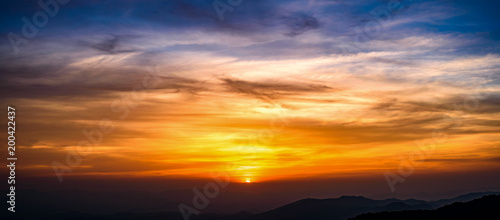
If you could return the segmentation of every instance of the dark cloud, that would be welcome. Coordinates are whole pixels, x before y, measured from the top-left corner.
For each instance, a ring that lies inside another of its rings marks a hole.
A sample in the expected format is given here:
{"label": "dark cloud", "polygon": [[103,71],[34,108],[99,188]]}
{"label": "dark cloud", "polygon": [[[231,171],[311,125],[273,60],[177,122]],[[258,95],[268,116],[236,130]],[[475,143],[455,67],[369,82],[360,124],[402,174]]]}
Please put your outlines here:
{"label": "dark cloud", "polygon": [[285,35],[290,37],[294,37],[303,33],[310,30],[317,29],[321,26],[318,20],[314,17],[310,15],[304,14],[296,14],[298,15],[293,15],[287,16],[282,19],[284,19],[286,24],[290,30]]}
{"label": "dark cloud", "polygon": [[417,66],[414,61],[402,60],[395,59],[391,59],[380,57],[374,57],[370,59],[376,62],[380,62],[389,64],[393,64],[403,66]]}
{"label": "dark cloud", "polygon": [[[500,163],[500,157],[477,157],[475,158],[434,158],[422,160],[418,160],[418,161],[423,162],[433,162],[452,163],[470,163],[489,162]],[[470,155],[466,155],[468,156],[470,157]]]}
{"label": "dark cloud", "polygon": [[[152,73],[148,69],[152,63],[139,63],[132,68],[111,67],[107,65],[107,61],[97,62],[89,66],[73,67],[69,66],[63,62],[59,63],[35,64],[23,65],[21,60],[8,64],[5,62],[0,68],[2,72],[0,76],[1,82],[0,92],[7,95],[1,98],[3,104],[6,100],[21,99],[29,99],[49,101],[76,100],[82,101],[111,99],[120,96],[119,92],[131,92],[135,89],[144,90],[161,90],[166,93],[188,93],[194,95],[201,91],[211,89],[209,84],[203,81],[178,76],[174,76],[168,72],[160,73],[156,72]],[[155,88],[144,88],[144,82],[147,78],[147,84],[155,85]],[[143,55],[137,55],[130,59],[140,58]],[[70,79],[65,76],[71,74]],[[140,59],[134,61],[141,62]],[[152,58],[147,60],[151,62]]]}
{"label": "dark cloud", "polygon": [[[480,113],[496,113],[500,112],[500,94],[496,92],[494,93],[489,92],[491,93],[489,94],[485,93],[485,95],[489,96],[484,99],[477,100],[479,106],[477,112]],[[471,105],[474,103],[470,103]]]}
{"label": "dark cloud", "polygon": [[311,84],[294,84],[275,82],[252,82],[243,80],[228,78],[219,78],[224,84],[229,89],[234,92],[241,93],[253,96],[264,101],[269,102],[274,99],[278,99],[285,96],[306,93],[323,92],[336,91],[336,89],[329,87],[325,85]]}
{"label": "dark cloud", "polygon": [[[444,113],[442,114],[462,112],[462,114],[491,114],[500,112],[500,95],[495,92],[483,92],[479,94],[475,94],[472,90],[471,94],[455,95],[448,96],[437,98],[433,101],[405,101],[394,98],[389,100],[382,100],[371,107],[375,110],[396,111],[405,112],[406,114],[411,113]],[[483,99],[482,96],[486,96]]]}
{"label": "dark cloud", "polygon": [[128,53],[138,51],[136,50],[131,48],[125,41],[132,38],[137,38],[138,36],[117,35],[110,34],[110,35],[105,37],[98,42],[93,42],[81,41],[81,45],[88,46],[96,50],[109,54]]}

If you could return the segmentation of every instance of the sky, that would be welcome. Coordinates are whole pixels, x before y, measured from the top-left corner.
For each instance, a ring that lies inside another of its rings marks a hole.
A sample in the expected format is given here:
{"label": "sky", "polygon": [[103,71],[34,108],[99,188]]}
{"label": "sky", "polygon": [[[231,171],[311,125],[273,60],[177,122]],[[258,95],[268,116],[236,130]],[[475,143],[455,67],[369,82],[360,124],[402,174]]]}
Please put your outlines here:
{"label": "sky", "polygon": [[[61,186],[75,179],[166,178],[171,180],[210,179],[213,172],[228,173],[232,182],[243,183],[248,180],[256,184],[298,182],[297,187],[310,187],[300,181],[339,178],[356,181],[366,177],[381,185],[381,193],[391,193],[390,178],[399,177],[398,187],[406,184],[415,192],[426,191],[425,187],[418,187],[418,177],[428,180],[444,173],[455,177],[440,180],[446,184],[456,182],[456,176],[474,175],[455,189],[500,187],[500,179],[496,175],[500,170],[500,18],[498,1],[380,1],[307,0],[301,1],[232,1],[233,5],[225,1],[77,1],[61,2],[48,6],[49,14],[35,1],[4,1],[1,8],[0,85],[2,106],[16,107],[17,152],[22,160],[18,166],[23,178],[47,179]],[[181,181],[181,185],[190,188],[196,185]]]}

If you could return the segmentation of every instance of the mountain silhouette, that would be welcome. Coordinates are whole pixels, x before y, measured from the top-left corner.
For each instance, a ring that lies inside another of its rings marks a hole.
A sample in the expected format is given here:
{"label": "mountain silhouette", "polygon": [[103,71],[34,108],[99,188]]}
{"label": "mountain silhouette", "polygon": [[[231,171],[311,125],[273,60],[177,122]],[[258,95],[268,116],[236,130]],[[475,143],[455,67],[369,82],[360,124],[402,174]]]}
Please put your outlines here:
{"label": "mountain silhouette", "polygon": [[254,219],[259,220],[284,219],[288,219],[292,220],[297,219],[346,219],[361,213],[372,211],[385,210],[389,210],[393,211],[400,210],[406,210],[421,209],[422,207],[431,208],[430,206],[425,206],[426,201],[411,201],[409,205],[402,200],[391,199],[383,200],[374,200],[358,196],[344,196],[334,199],[304,199],[267,212],[256,215]]}
{"label": "mountain silhouette", "polygon": [[[358,196],[345,196],[329,199],[315,199],[311,198],[299,200],[272,210],[255,214],[245,211],[236,212],[232,214],[215,214],[206,212],[199,215],[191,215],[190,220],[303,220],[311,219],[318,220],[375,219],[412,219],[405,215],[430,217],[441,216],[466,216],[471,213],[491,213],[493,206],[500,204],[498,196],[482,196],[500,194],[495,192],[481,192],[468,194],[449,199],[430,201],[411,199],[402,200],[393,198],[381,200],[376,200]],[[140,219],[147,219],[154,220],[158,219],[183,220],[182,215],[177,210],[156,211],[162,206],[179,205],[175,202],[162,200],[165,194],[153,195],[142,192],[129,193],[125,196],[118,193],[91,193],[84,191],[71,191],[64,197],[58,194],[48,194],[35,191],[29,191],[19,194],[23,205],[16,214],[8,213],[0,214],[0,219],[70,219],[74,220],[95,219],[125,220]],[[97,207],[102,210],[98,212],[90,212],[87,210],[93,210]],[[83,207],[77,210],[72,210],[76,207]],[[79,195],[73,199],[69,197]],[[30,195],[30,200],[25,196]],[[79,205],[75,207],[72,203]],[[141,209],[148,206],[148,209]]]}
{"label": "mountain silhouette", "polygon": [[433,210],[410,210],[394,212],[384,212],[363,214],[349,220],[398,220],[402,219],[409,220],[419,220],[424,219],[428,220],[457,219],[477,219],[488,220],[499,219],[500,215],[498,211],[498,208],[500,204],[500,195],[490,195],[464,203],[462,202],[458,202]]}

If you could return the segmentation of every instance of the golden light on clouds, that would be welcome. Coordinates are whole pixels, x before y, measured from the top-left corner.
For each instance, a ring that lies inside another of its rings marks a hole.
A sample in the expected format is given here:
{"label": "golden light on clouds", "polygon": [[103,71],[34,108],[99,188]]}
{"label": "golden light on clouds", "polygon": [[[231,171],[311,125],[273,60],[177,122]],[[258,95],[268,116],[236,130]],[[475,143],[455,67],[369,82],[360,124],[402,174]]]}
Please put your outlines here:
{"label": "golden light on clouds", "polygon": [[[97,127],[101,118],[109,118],[115,127],[114,131],[104,135],[100,144],[93,147],[92,153],[82,157],[81,169],[76,169],[72,175],[152,175],[208,178],[210,172],[225,170],[229,163],[236,167],[231,173],[234,181],[266,181],[279,179],[330,176],[350,174],[368,175],[397,167],[401,156],[406,156],[417,147],[415,140],[432,139],[434,130],[441,129],[448,135],[445,142],[437,144],[435,152],[419,164],[422,170],[480,168],[484,166],[498,166],[498,130],[496,119],[499,113],[489,110],[498,106],[488,98],[478,99],[478,107],[471,111],[464,111],[464,100],[478,93],[494,94],[499,90],[496,86],[483,87],[487,81],[475,77],[480,74],[490,74],[499,69],[500,57],[492,55],[457,58],[443,56],[438,59],[415,60],[397,64],[395,57],[415,55],[405,51],[387,51],[317,57],[313,58],[249,61],[203,53],[186,52],[153,66],[156,76],[162,80],[156,88],[147,90],[140,99],[134,100],[135,89],[151,71],[127,64],[134,54],[89,56],[68,65],[71,75],[54,75],[61,87],[94,66],[94,81],[83,81],[87,88],[84,93],[97,94],[92,97],[79,96],[22,101],[18,104],[31,112],[23,119],[29,128],[26,132],[34,141],[31,147],[40,154],[57,161],[65,158],[65,152],[77,149],[78,140],[86,138],[80,131]],[[32,160],[23,165],[43,175],[53,175],[41,160]],[[443,119],[460,117],[461,126],[456,126]],[[127,113],[113,106],[114,102],[126,107]],[[444,80],[428,80],[430,77],[444,77]],[[34,81],[22,81],[27,86]],[[122,77],[123,71],[131,77]],[[463,72],[471,73],[465,79]],[[463,109],[453,109],[457,104]]]}

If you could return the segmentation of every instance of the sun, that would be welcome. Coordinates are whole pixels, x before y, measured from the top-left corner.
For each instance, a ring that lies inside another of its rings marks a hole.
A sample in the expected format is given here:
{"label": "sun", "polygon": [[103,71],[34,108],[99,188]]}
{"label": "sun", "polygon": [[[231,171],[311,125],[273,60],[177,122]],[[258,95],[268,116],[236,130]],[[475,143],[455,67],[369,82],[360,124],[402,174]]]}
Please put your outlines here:
{"label": "sun", "polygon": [[246,182],[247,183],[251,183],[250,179],[246,179],[245,183]]}

